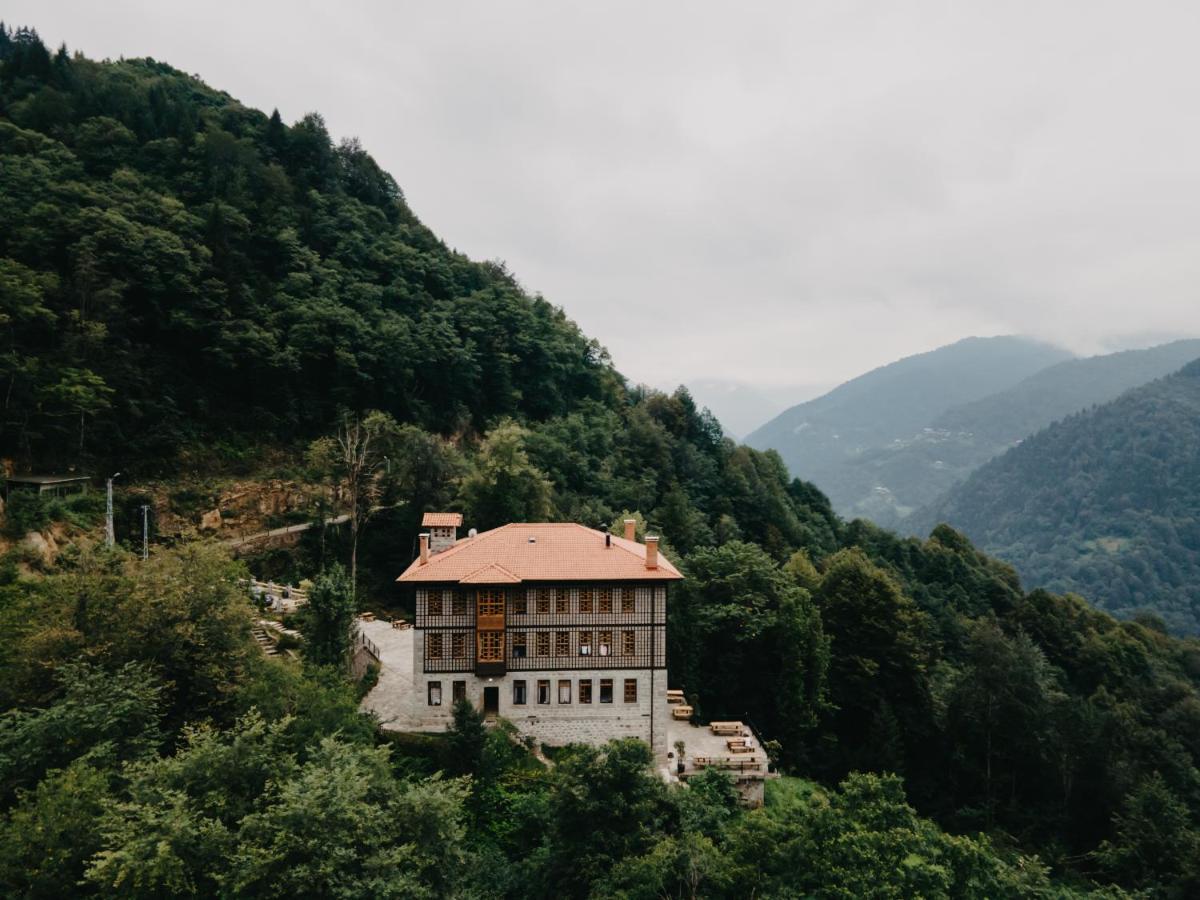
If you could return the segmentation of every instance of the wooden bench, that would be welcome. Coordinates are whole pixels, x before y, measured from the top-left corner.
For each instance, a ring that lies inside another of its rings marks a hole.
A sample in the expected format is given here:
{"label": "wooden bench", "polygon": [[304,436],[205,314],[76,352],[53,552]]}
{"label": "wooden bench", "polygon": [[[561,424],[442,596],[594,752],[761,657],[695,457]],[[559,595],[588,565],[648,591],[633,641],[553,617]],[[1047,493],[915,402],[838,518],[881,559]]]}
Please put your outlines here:
{"label": "wooden bench", "polygon": [[710,723],[710,730],[714,735],[723,736],[742,736],[744,732],[742,722],[735,722],[726,721],[724,722],[714,722]]}
{"label": "wooden bench", "polygon": [[682,690],[678,690],[668,689],[666,693],[668,704],[685,704],[685,699],[684,694]]}
{"label": "wooden bench", "polygon": [[714,757],[693,757],[693,766],[698,769],[710,767],[725,769],[734,769],[740,771],[759,771],[762,763],[756,759],[743,759],[724,756]]}
{"label": "wooden bench", "polygon": [[693,714],[694,710],[691,705],[683,704],[677,704],[673,706],[672,713],[674,719],[681,720],[689,720]]}
{"label": "wooden bench", "polygon": [[729,744],[729,752],[732,754],[741,754],[754,753],[756,749],[743,742],[739,744],[731,741]]}

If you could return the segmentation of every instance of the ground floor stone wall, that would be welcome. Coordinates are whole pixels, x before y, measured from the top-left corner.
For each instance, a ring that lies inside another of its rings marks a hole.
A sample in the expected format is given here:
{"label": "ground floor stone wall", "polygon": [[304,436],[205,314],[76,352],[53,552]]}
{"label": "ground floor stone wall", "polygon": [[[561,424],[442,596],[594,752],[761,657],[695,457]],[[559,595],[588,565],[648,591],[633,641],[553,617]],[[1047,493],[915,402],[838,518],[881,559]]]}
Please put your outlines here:
{"label": "ground floor stone wall", "polygon": [[[551,746],[572,743],[600,744],[615,738],[636,737],[650,744],[659,763],[665,761],[667,746],[667,722],[669,714],[666,701],[667,677],[665,669],[620,669],[588,670],[569,669],[511,672],[501,677],[485,678],[466,673],[430,673],[415,676],[413,712],[420,725],[441,729],[451,720],[456,682],[461,682],[466,698],[479,709],[485,708],[485,689],[495,688],[499,715],[513,722],[521,732]],[[601,679],[612,680],[612,703],[600,703]],[[625,702],[625,680],[637,681],[637,702]],[[580,683],[591,681],[591,703],[580,703]],[[539,702],[538,682],[549,682],[549,703]],[[516,682],[524,682],[524,703],[517,703]],[[560,695],[561,682],[569,683],[568,691]],[[430,704],[430,698],[441,696],[439,705]]]}

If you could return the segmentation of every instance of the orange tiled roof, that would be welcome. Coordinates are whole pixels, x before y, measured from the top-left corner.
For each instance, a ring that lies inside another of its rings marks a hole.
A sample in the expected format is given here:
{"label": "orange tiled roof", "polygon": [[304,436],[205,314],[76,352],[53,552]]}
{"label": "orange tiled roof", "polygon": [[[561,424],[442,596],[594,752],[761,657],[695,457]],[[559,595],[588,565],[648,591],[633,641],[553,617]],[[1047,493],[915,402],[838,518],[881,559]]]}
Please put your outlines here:
{"label": "orange tiled roof", "polygon": [[475,583],[516,583],[522,581],[588,581],[621,580],[666,581],[682,579],[682,575],[660,551],[656,570],[645,567],[645,545],[611,535],[611,546],[606,546],[604,532],[571,523],[513,523],[459,541],[452,547],[432,555],[424,566],[416,559],[396,581],[406,583],[437,582]]}
{"label": "orange tiled roof", "polygon": [[461,527],[463,520],[462,513],[426,512],[423,517],[421,524],[422,527]]}

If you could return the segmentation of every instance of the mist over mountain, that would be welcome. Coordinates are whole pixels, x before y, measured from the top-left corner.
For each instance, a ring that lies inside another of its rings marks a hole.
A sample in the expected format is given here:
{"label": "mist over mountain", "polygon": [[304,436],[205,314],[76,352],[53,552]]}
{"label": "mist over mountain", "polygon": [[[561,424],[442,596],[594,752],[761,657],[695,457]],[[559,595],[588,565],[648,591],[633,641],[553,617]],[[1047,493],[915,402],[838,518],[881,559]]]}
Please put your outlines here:
{"label": "mist over mountain", "polygon": [[926,530],[943,521],[966,533],[978,545],[1015,566],[1026,583],[1058,591],[1077,591],[1105,610],[1126,618],[1145,610],[1160,616],[1174,631],[1200,634],[1200,359],[1171,375],[1130,391],[1109,403],[1071,416],[1034,435],[983,466],[936,503],[911,517],[913,530]]}
{"label": "mist over mountain", "polygon": [[1073,357],[1070,351],[1018,335],[987,338],[968,338],[929,352],[912,356],[876,369],[843,384],[819,398],[792,407],[745,437],[750,447],[777,449],[790,470],[820,486],[840,513],[851,514],[873,488],[870,475],[854,469],[856,460],[894,442],[910,440],[940,415],[958,405],[1004,390],[1043,368]]}
{"label": "mist over mountain", "polygon": [[1005,391],[949,409],[910,437],[864,453],[847,464],[846,481],[858,485],[859,499],[842,514],[866,516],[880,524],[913,531],[905,517],[921,507],[931,503],[981,465],[1028,436],[1063,417],[1113,399],[1125,391],[1173,372],[1200,354],[1200,340],[1181,340],[1159,346],[1064,361],[1034,374]]}
{"label": "mist over mountain", "polygon": [[719,379],[694,379],[685,384],[698,405],[709,409],[720,422],[726,434],[736,439],[743,437],[756,427],[774,417],[798,400],[816,396],[827,390],[827,386],[817,385],[763,386],[739,381]]}

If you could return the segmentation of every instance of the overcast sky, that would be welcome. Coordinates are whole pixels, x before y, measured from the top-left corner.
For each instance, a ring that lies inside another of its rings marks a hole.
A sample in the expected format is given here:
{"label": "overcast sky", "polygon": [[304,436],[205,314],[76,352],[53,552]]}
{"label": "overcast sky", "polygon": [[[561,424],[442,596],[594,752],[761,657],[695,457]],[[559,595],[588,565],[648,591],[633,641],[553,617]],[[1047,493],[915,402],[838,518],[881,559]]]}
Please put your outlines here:
{"label": "overcast sky", "polygon": [[1089,352],[1167,335],[1200,335],[1200,4],[1075,2],[897,3],[505,2],[355,3],[6,0],[0,14],[95,58],[153,55],[266,112],[277,106],[287,122],[319,110],[335,137],[355,136],[400,182],[414,211],[449,244],[477,258],[504,259],[528,289],[546,295],[609,348],[619,368],[632,378],[661,386],[700,379],[729,379],[766,387],[835,382],[894,359],[974,334],[1027,333]]}

